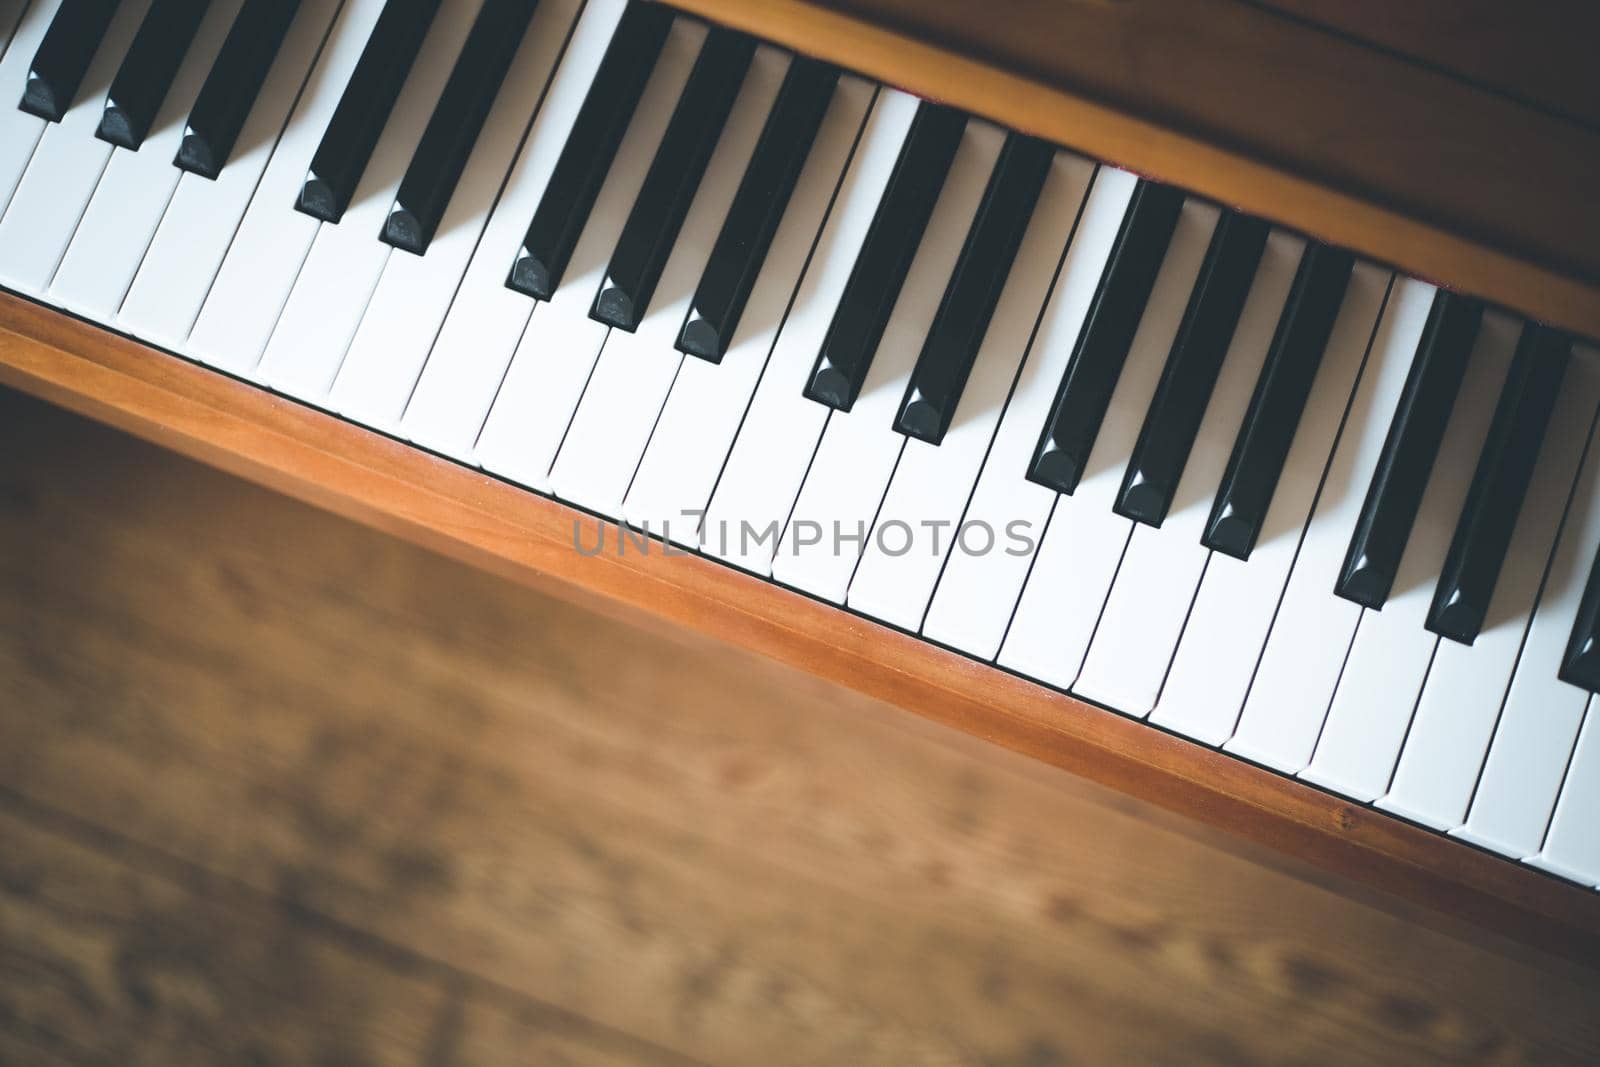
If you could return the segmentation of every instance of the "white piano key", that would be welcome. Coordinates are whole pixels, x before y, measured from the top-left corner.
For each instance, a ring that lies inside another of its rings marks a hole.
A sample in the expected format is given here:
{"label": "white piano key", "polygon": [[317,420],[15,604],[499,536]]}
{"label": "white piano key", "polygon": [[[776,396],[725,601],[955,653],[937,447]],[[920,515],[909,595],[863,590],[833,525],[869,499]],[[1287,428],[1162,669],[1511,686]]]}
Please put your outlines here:
{"label": "white piano key", "polygon": [[[611,254],[691,70],[706,32],[704,27],[681,18],[674,23],[560,285],[551,301],[534,309],[484,425],[474,458],[487,470],[536,489],[549,489],[549,472],[607,336],[607,327],[587,315]],[[507,257],[502,269],[508,273],[515,257]]]}
{"label": "white piano key", "polygon": [[[872,205],[859,195],[852,201],[850,187],[863,180],[860,167],[852,166],[848,178],[843,174],[875,93],[872,85],[848,76],[840,80],[745,309],[736,333],[719,365],[693,357],[682,361],[622,509],[629,522],[690,546],[699,545],[699,513],[705,509],[764,366],[785,323],[785,311],[795,294],[814,244],[818,249],[817,264],[805,274],[806,284],[789,318],[799,324],[827,260],[830,239],[837,245],[841,230],[818,245],[819,232],[852,203],[867,216],[842,234],[863,230],[870,221]],[[829,216],[830,202],[843,181],[839,210]]]}
{"label": "white piano key", "polygon": [[[794,506],[788,534],[772,565],[774,579],[842,604],[867,535],[907,438],[893,429],[897,411],[1005,138],[1001,130],[973,119],[967,125],[856,402],[850,412],[832,412]],[[931,550],[933,537],[913,527],[910,555]],[[820,537],[796,536],[813,523]]]}
{"label": "white piano key", "polygon": [[1507,693],[1464,825],[1451,830],[1454,834],[1514,858],[1526,858],[1539,851],[1589,698],[1588,692],[1559,679],[1558,672],[1600,537],[1600,434],[1590,444],[1545,583]]}
{"label": "white piano key", "polygon": [[[477,14],[473,5],[443,5],[436,16],[348,210],[338,224],[320,224],[253,376],[275,389],[313,403],[326,405],[329,391],[393,249],[378,239],[408,164]],[[292,199],[281,206],[282,214],[296,214]]]}
{"label": "white piano key", "polygon": [[626,0],[590,0],[583,10],[516,163],[446,315],[403,416],[399,431],[418,444],[467,461],[534,305],[533,299],[505,285],[507,275],[626,5]]}
{"label": "white piano key", "polygon": [[1513,858],[1525,858],[1535,853],[1541,846],[1584,715],[1586,703],[1575,691],[1561,694],[1563,699],[1540,708],[1528,704],[1526,691],[1517,694],[1514,681],[1513,697],[1507,703],[1465,825],[1450,832],[1455,835]]}
{"label": "white piano key", "polygon": [[1429,672],[1392,784],[1378,806],[1443,831],[1459,827],[1464,820],[1525,638],[1565,510],[1572,494],[1600,400],[1600,353],[1576,354],[1569,365],[1503,570],[1497,583],[1484,628],[1472,646],[1442,640]]}
{"label": "white piano key", "polygon": [[878,515],[877,526],[891,522],[944,531],[938,546],[893,556],[870,538],[848,592],[848,606],[910,631],[919,628],[945,560],[952,553],[1005,552],[1004,531],[973,525],[958,545],[961,518],[1029,348],[1094,173],[1093,163],[1065,151],[1057,153],[948,432],[939,446],[908,438]]}
{"label": "white piano key", "polygon": [[330,393],[330,406],[351,419],[387,431],[396,430],[404,408],[458,288],[531,118],[530,103],[537,108],[562,45],[572,28],[580,0],[560,0],[539,5],[493,105],[436,234],[424,255],[389,255]]}
{"label": "white piano key", "polygon": [[1270,234],[1169,513],[1160,528],[1136,524],[1074,691],[1123,713],[1143,717],[1154,707],[1210,554],[1201,541],[1216,491],[1282,313],[1305,243],[1285,231]]}
{"label": "white piano key", "polygon": [[46,125],[0,223],[0,283],[28,294],[43,297],[112,153],[112,145],[93,136],[103,112],[104,94],[148,6],[148,0],[119,4],[73,103],[59,123]]}
{"label": "white piano key", "polygon": [[1433,299],[1435,287],[1409,278],[1395,283],[1373,341],[1364,373],[1269,635],[1234,736],[1224,746],[1235,754],[1296,774],[1309,763],[1362,609],[1332,591]]}
{"label": "white piano key", "polygon": [[1057,494],[1026,479],[1026,471],[1138,180],[1130,173],[1102,166],[1096,174],[1048,305],[961,522],[995,530],[1001,549],[980,553],[950,553],[928,606],[922,632],[929,638],[988,660],[996,655],[1044,531]]}
{"label": "white piano key", "polygon": [[[240,140],[244,151],[228,161],[215,183],[186,173],[118,319],[124,328],[232,373],[248,373],[259,359],[320,223],[293,207],[321,137],[383,6],[382,0],[348,0],[301,91],[304,61],[288,62],[290,48],[314,50],[328,15],[337,5],[323,2],[302,7]],[[281,123],[292,107],[293,113],[285,129]],[[282,127],[283,133],[273,145],[272,136]]]}
{"label": "white piano key", "polygon": [[1589,712],[1585,718],[1542,849],[1528,860],[1530,864],[1590,886],[1600,883],[1600,831],[1596,828],[1600,817],[1600,713],[1593,713],[1595,701],[1591,698]]}
{"label": "white piano key", "polygon": [[621,516],[623,499],[684,357],[673,345],[700,278],[789,65],[789,57],[776,49],[761,47],[753,59],[663,270],[650,306],[635,332],[611,330],[551,472],[551,486],[556,495],[612,517]]}
{"label": "white piano key", "polygon": [[[23,111],[12,101],[0,103],[0,213],[4,212],[33,154],[46,124],[43,119]],[[20,99],[34,55],[62,0],[35,0],[22,15],[0,60],[0,85]]]}
{"label": "white piano key", "polygon": [[843,188],[800,292],[779,335],[704,517],[704,550],[746,569],[768,575],[776,544],[824,426],[829,408],[803,396],[805,383],[863,239],[894,166],[919,102],[913,96],[884,88],[872,110]]}
{"label": "white piano key", "polygon": [[1392,274],[1374,265],[1357,262],[1268,511],[1260,539],[1247,562],[1213,551],[1150,721],[1212,745],[1221,745],[1232,734],[1330,458],[1389,288]]}
{"label": "white piano key", "polygon": [[1075,493],[1057,499],[998,658],[1001,665],[1060,688],[1070,688],[1076,680],[1130,537],[1132,521],[1112,511],[1126,466],[1179,327],[1219,214],[1215,207],[1190,198],[1185,203],[1092,452],[1089,466]]}
{"label": "white piano key", "polygon": [[1394,590],[1381,611],[1363,610],[1310,764],[1300,777],[1361,801],[1372,801],[1386,791],[1439,638],[1424,627],[1436,585],[1520,334],[1520,322],[1494,312],[1485,315],[1411,533],[1397,571]]}
{"label": "white piano key", "polygon": [[50,287],[48,298],[58,305],[102,322],[113,321],[184,172],[173,165],[183,134],[187,114],[243,1],[222,0],[209,6],[148,135],[138,151],[114,150]]}

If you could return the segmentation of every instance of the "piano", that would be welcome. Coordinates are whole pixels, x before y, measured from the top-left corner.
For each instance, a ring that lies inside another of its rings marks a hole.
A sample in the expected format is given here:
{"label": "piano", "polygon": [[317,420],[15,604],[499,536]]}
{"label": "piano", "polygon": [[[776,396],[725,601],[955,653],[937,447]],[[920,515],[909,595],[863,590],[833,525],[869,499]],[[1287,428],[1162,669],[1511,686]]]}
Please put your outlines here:
{"label": "piano", "polygon": [[[1070,87],[1113,76],[1066,27],[1123,15],[1020,3],[985,60],[955,32],[975,20],[957,4],[557,0],[0,0],[0,334],[0,380],[481,565],[631,614],[708,631],[1480,924],[1592,962],[1600,954],[1600,275],[1594,269],[1596,157],[1582,137],[1540,139],[1551,117],[1519,122],[1518,166],[1571,157],[1549,194],[1468,226],[1466,196],[1508,178],[1475,171],[1426,211],[1405,198],[1435,141],[1393,142],[1394,159],[1350,164],[1319,186],[1296,162],[1145,118]],[[1411,120],[1411,100],[1373,134]]]}

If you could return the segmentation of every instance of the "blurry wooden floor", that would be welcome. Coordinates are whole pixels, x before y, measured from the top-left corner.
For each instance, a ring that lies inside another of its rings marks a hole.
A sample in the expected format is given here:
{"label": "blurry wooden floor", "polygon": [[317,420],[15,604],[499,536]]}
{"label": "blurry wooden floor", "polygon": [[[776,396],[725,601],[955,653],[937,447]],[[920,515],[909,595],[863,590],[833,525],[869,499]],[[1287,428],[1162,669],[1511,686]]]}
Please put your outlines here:
{"label": "blurry wooden floor", "polygon": [[694,637],[628,627],[490,578],[9,393],[0,392],[0,1062],[154,1064],[1090,1063],[1593,1062],[1600,1049],[1600,989],[1593,975],[1327,881],[1299,867],[968,738]]}

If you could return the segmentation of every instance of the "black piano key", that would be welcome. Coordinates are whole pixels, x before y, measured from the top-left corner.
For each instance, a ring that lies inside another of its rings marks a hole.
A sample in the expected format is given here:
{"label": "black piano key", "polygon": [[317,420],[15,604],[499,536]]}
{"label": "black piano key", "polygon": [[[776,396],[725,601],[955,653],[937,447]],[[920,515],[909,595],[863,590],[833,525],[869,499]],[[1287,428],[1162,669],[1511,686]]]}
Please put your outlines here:
{"label": "black piano key", "polygon": [[484,0],[400,185],[380,236],[386,244],[416,255],[424,255],[441,222],[486,119],[533,16],[539,0]]}
{"label": "black piano key", "polygon": [[1595,693],[1600,693],[1600,553],[1598,553],[1590,571],[1574,624],[1558,675],[1559,679]]}
{"label": "black piano key", "polygon": [[844,288],[805,389],[806,397],[844,412],[850,410],[867,375],[877,347],[962,138],[967,120],[963,112],[923,101],[918,110]]}
{"label": "black piano key", "polygon": [[1136,187],[1086,316],[1065,374],[1026,474],[1029,480],[1062,493],[1072,494],[1081,478],[1181,212],[1184,196],[1178,189],[1143,180]]}
{"label": "black piano key", "polygon": [[63,0],[39,44],[29,69],[22,98],[19,104],[20,109],[51,122],[59,122],[71,106],[93,57],[101,42],[118,7],[117,0]]}
{"label": "black piano key", "polygon": [[285,35],[299,7],[301,0],[246,0],[228,34],[189,115],[175,164],[184,170],[212,180],[219,176],[231,153]]}
{"label": "black piano key", "polygon": [[675,345],[680,351],[719,364],[731,340],[834,93],[839,77],[839,69],[805,57],[797,57],[790,67],[710,255]]}
{"label": "black piano key", "polygon": [[1349,252],[1313,243],[1306,247],[1215,498],[1202,541],[1207,548],[1247,561],[1259,536],[1353,272],[1354,256]]}
{"label": "black piano key", "polygon": [[1531,323],[1524,328],[1444,564],[1426,622],[1427,630],[1470,646],[1481,630],[1537,460],[1570,354],[1570,341],[1558,332]]}
{"label": "black piano key", "polygon": [[1114,510],[1124,517],[1158,528],[1165,521],[1262,256],[1270,227],[1265,221],[1225,210],[1219,220],[1119,490]]}
{"label": "black piano key", "polygon": [[590,310],[592,319],[632,333],[643,319],[653,293],[753,57],[756,42],[740,33],[714,27],[706,38],[624,226]]}
{"label": "black piano key", "polygon": [[1476,300],[1440,290],[1435,298],[1375,470],[1336,585],[1338,595],[1369,608],[1381,610],[1389,594],[1437,455],[1481,320],[1484,306]]}
{"label": "black piano key", "polygon": [[1051,146],[1028,136],[1010,133],[998,159],[911,376],[894,425],[898,431],[936,445],[941,443],[952,419],[1041,192],[1055,153]]}
{"label": "black piano key", "polygon": [[181,63],[209,6],[209,0],[153,0],[110,87],[96,136],[114,145],[136,151],[147,136],[168,93]]}
{"label": "black piano key", "polygon": [[349,205],[440,4],[440,0],[387,0],[324,132],[295,205],[299,211],[327,222],[338,223]]}
{"label": "black piano key", "polygon": [[673,14],[662,5],[634,1],[622,16],[550,178],[509,275],[506,286],[538,299],[548,300],[557,289],[671,27]]}

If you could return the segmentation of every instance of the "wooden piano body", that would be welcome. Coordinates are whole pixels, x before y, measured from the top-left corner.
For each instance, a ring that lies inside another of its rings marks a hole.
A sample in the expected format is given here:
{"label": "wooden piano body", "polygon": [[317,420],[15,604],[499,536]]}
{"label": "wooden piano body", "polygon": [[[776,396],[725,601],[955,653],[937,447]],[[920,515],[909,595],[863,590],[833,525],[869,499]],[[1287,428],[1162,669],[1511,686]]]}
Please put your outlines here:
{"label": "wooden piano body", "polygon": [[[1579,0],[1521,7],[1481,0],[1337,4],[1311,0],[992,0],[675,0],[675,6],[1188,189],[1590,338],[1600,335],[1600,88],[1587,67],[1600,18]],[[1488,928],[1590,963],[1600,961],[1600,896],[1554,879],[696,556],[632,551],[586,556],[573,551],[575,511],[553,501],[12,296],[0,296],[0,382],[496,573],[595,604],[608,612],[706,632]]]}

